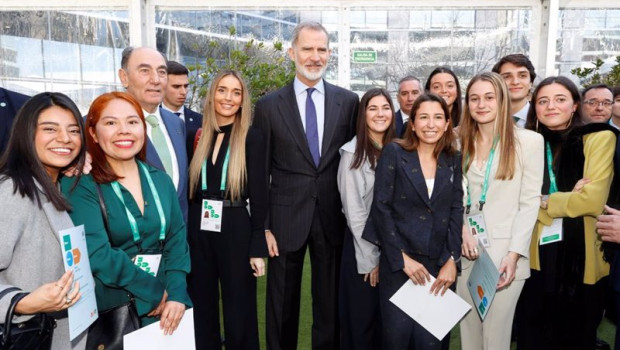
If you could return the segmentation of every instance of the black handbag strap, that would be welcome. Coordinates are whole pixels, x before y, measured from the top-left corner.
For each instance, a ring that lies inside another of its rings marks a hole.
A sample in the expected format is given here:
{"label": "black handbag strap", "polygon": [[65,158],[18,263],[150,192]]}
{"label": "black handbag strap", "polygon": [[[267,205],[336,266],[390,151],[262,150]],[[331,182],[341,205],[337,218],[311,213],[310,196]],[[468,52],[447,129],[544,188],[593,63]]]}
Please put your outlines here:
{"label": "black handbag strap", "polygon": [[4,332],[2,342],[2,344],[7,344],[7,343],[11,336],[11,323],[17,303],[22,299],[30,293],[18,293],[11,299],[11,303],[7,311],[5,322]]}
{"label": "black handbag strap", "polygon": [[100,208],[106,231],[107,232],[109,233],[109,229],[108,222],[107,212],[104,200],[102,191],[100,185],[100,184],[95,182],[95,184],[98,195],[99,200]]}
{"label": "black handbag strap", "polygon": [[6,295],[11,292],[15,291],[19,291],[20,289],[16,287],[10,287],[5,289],[1,291],[0,292],[0,299],[1,299]]}

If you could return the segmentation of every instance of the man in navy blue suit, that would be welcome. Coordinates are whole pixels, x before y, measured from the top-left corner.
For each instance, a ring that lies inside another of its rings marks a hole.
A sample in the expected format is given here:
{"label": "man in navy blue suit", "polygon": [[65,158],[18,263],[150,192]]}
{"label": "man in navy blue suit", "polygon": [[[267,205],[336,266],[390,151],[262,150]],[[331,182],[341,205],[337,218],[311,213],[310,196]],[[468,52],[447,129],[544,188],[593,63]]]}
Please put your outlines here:
{"label": "man in navy blue suit", "polygon": [[147,147],[147,161],[152,165],[166,171],[173,181],[177,191],[182,211],[186,222],[188,205],[187,198],[188,164],[186,148],[186,136],[185,127],[182,120],[172,113],[160,108],[168,81],[167,60],[162,54],[154,49],[146,47],[126,47],[122,53],[121,66],[118,73],[121,82],[128,92],[136,98],[142,107],[147,123],[148,142]]}
{"label": "man in navy blue suit", "polygon": [[9,90],[0,87],[0,155],[3,153],[9,138],[13,120],[21,106],[31,97]]}
{"label": "man in navy blue suit", "polygon": [[183,120],[185,124],[187,144],[187,155],[193,154],[193,147],[195,136],[197,131],[202,125],[202,114],[195,112],[184,106],[187,96],[189,85],[189,81],[188,77],[189,73],[188,69],[183,65],[175,61],[168,61],[167,65],[168,71],[168,82],[161,107],[177,115]]}
{"label": "man in navy blue suit", "polygon": [[396,132],[396,136],[402,136],[404,133],[403,125],[408,121],[412,108],[413,104],[417,98],[417,97],[421,95],[423,91],[420,80],[413,76],[406,76],[399,81],[399,85],[397,98],[400,108],[400,110],[395,113],[396,118],[395,122]]}

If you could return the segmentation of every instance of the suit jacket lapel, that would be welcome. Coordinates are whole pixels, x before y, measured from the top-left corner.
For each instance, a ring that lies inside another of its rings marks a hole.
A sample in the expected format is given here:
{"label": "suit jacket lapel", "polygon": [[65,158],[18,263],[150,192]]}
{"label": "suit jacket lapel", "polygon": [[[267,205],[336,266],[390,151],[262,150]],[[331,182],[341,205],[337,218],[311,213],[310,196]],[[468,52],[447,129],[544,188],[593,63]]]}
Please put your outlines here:
{"label": "suit jacket lapel", "polygon": [[330,144],[333,138],[338,119],[340,115],[341,103],[338,93],[334,86],[324,81],[325,93],[324,126],[322,143],[321,162],[319,163],[319,167],[328,162],[323,161],[323,157],[327,155]]}
{"label": "suit jacket lapel", "polygon": [[420,162],[417,151],[408,152],[403,150],[402,155],[402,162],[401,164],[405,173],[422,200],[424,201],[426,205],[430,207],[430,201],[426,184]]}
{"label": "suit jacket lapel", "polygon": [[298,146],[301,149],[302,153],[310,163],[314,166],[314,162],[310,151],[297,104],[297,100],[292,82],[284,88],[279,95],[281,102],[279,105],[280,114],[284,120],[284,124],[286,125]]}
{"label": "suit jacket lapel", "polygon": [[433,191],[431,197],[431,201],[435,200],[439,194],[447,185],[451,184],[452,180],[452,176],[453,170],[450,165],[447,158],[446,154],[442,152],[439,156],[437,163],[437,167],[435,176],[434,185]]}
{"label": "suit jacket lapel", "polygon": [[[179,158],[181,153],[185,148],[185,143],[184,145],[185,140],[183,136],[184,130],[179,128],[168,119],[169,115],[165,115],[165,113],[170,113],[173,117],[178,118],[178,117],[170,112],[165,111],[160,108],[160,114],[165,125],[175,152],[177,158],[177,162],[179,162]],[[181,171],[181,169],[178,170]]]}

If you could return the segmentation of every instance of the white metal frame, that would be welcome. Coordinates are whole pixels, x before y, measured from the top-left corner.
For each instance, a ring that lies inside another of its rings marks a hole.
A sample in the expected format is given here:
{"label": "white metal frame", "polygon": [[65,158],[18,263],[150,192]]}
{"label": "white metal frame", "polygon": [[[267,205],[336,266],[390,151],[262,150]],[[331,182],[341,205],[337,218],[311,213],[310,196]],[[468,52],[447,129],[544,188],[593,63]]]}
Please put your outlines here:
{"label": "white metal frame", "polygon": [[366,9],[376,9],[385,10],[403,8],[437,9],[442,8],[470,8],[474,9],[487,8],[495,9],[521,7],[529,7],[532,11],[530,57],[535,64],[539,76],[543,77],[554,74],[559,9],[564,8],[620,8],[620,1],[614,0],[523,0],[519,1],[503,0],[444,0],[439,2],[424,0],[362,0],[314,1],[310,3],[306,0],[289,0],[283,7],[281,0],[261,0],[258,6],[256,0],[207,0],[203,1],[189,0],[45,0],[1,0],[0,11],[51,10],[82,10],[86,11],[107,10],[127,10],[129,15],[130,41],[131,45],[155,46],[155,13],[158,8],[169,10],[214,9],[276,8],[280,7],[306,9],[338,8],[340,17],[339,24],[339,48],[338,67],[339,85],[349,86],[351,64],[349,40],[350,28],[348,12],[353,8],[362,7]]}

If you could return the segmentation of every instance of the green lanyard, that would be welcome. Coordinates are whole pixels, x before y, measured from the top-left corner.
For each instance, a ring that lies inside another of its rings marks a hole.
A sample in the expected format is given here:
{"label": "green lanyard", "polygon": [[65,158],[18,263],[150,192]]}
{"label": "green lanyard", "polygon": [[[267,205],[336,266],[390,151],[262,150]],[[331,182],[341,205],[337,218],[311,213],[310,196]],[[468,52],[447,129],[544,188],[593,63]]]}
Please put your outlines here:
{"label": "green lanyard", "polygon": [[[483,186],[481,196],[479,200],[479,210],[482,211],[483,207],[486,202],[486,198],[489,184],[489,181],[495,149],[497,145],[499,139],[497,136],[494,141],[488,157]],[[471,198],[469,188],[467,185],[467,195],[466,214],[469,214],[471,206]],[[467,155],[466,164],[469,160],[469,155]]]}
{"label": "green lanyard", "polygon": [[553,159],[550,146],[548,142],[546,142],[546,151],[547,165],[549,178],[550,182],[549,189],[549,195],[558,191],[555,174],[552,167]]}
{"label": "green lanyard", "polygon": [[[161,244],[165,240],[166,220],[158,193],[147,168],[142,162],[138,162],[144,173],[153,196],[160,219],[160,232],[159,239]],[[134,216],[131,213],[127,207],[121,192],[120,186],[118,181],[113,181],[111,185],[116,195],[122,203],[125,208],[127,217],[129,221],[133,237],[134,242],[140,242],[140,235],[137,223]]]}
{"label": "green lanyard", "polygon": [[[220,190],[224,192],[226,188],[226,180],[229,161],[230,155],[230,148],[229,146],[226,152],[225,158],[222,170]],[[201,180],[202,182],[202,191],[206,191],[207,190],[207,186],[206,179],[207,179],[206,160],[204,160],[202,166]]]}

